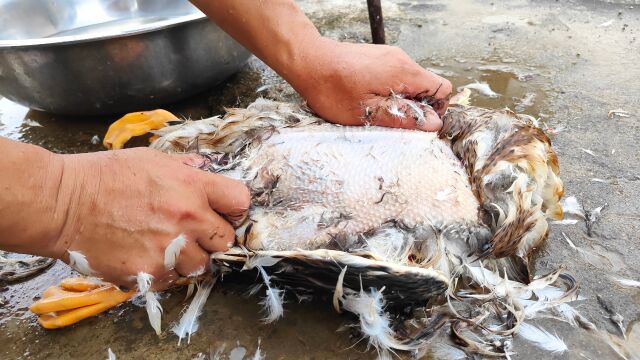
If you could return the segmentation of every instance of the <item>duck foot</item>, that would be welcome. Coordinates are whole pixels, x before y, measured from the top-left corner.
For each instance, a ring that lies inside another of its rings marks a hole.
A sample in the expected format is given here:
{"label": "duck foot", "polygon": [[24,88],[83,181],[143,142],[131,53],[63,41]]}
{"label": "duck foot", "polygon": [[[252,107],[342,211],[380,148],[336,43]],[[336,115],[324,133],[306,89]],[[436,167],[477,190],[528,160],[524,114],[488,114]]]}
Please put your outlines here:
{"label": "duck foot", "polygon": [[108,149],[121,149],[128,140],[135,136],[145,135],[151,131],[161,129],[169,125],[170,121],[178,121],[177,117],[166,110],[158,109],[157,110],[137,112],[127,114],[118,120],[111,124],[104,138],[103,145]]}
{"label": "duck foot", "polygon": [[41,299],[30,306],[29,310],[39,316],[38,321],[44,328],[51,329],[65,327],[76,323],[86,318],[94,316],[118,305],[128,300],[134,295],[136,291],[121,291],[114,285],[97,280],[81,278],[68,278],[61,281],[60,286],[52,286],[45,290]]}

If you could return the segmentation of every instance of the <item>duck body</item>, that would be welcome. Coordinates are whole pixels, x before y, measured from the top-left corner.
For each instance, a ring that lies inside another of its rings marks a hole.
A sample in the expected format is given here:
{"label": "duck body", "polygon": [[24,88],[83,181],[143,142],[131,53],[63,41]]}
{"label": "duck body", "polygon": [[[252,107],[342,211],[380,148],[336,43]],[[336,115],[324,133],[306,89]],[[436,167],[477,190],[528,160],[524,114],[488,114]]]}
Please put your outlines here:
{"label": "duck body", "polygon": [[[229,109],[225,117],[186,122],[156,131],[159,138],[150,146],[168,153],[200,152],[212,160],[205,169],[244,181],[253,193],[253,203],[247,222],[237,230],[238,244],[250,251],[340,251],[347,254],[362,254],[371,259],[385,262],[393,267],[406,266],[432,270],[440,274],[442,279],[450,278],[453,267],[485,257],[487,267],[508,268],[510,277],[527,281],[526,257],[547,235],[546,216],[557,212],[563,184],[557,176],[557,161],[547,138],[528,118],[503,110],[489,110],[459,105],[452,108],[445,117],[445,126],[439,134],[410,130],[373,127],[346,127],[327,123],[294,105],[260,99],[245,109]],[[517,141],[526,131],[533,131],[536,135]],[[499,256],[490,256],[494,248],[499,250]],[[511,141],[513,146],[505,151],[505,144]],[[443,280],[440,292],[449,285]]]}

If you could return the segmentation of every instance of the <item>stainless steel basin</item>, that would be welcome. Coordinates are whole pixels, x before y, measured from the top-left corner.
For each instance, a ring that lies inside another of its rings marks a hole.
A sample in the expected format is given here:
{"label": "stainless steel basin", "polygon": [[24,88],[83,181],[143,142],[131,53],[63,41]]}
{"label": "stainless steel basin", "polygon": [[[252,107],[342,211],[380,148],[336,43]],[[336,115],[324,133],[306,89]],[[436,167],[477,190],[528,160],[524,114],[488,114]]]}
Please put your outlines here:
{"label": "stainless steel basin", "polygon": [[154,107],[184,98],[213,86],[237,71],[251,54],[207,19],[204,15],[186,0],[0,0],[0,95],[34,109],[69,115],[92,115],[120,113]]}

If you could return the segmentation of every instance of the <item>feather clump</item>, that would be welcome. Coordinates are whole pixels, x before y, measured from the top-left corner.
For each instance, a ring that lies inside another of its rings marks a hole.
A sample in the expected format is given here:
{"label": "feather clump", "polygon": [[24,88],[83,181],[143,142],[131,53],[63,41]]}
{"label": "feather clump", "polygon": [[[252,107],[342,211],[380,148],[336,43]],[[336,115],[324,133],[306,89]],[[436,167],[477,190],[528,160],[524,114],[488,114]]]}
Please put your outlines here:
{"label": "feather clump", "polygon": [[408,351],[415,350],[415,348],[401,343],[394,336],[395,332],[391,329],[391,323],[389,317],[384,310],[384,300],[382,292],[384,289],[379,290],[372,287],[368,293],[361,289],[359,293],[353,293],[345,294],[340,300],[344,309],[358,316],[360,322],[359,327],[362,333],[367,337],[369,346],[373,346],[378,351],[380,358],[390,358],[389,353],[391,349],[403,350]]}
{"label": "feather clump", "polygon": [[179,338],[178,346],[180,345],[183,338],[187,336],[187,343],[190,344],[190,336],[197,331],[199,326],[198,322],[198,318],[202,313],[203,308],[215,284],[217,278],[208,278],[197,284],[197,289],[196,294],[178,323],[171,329]]}

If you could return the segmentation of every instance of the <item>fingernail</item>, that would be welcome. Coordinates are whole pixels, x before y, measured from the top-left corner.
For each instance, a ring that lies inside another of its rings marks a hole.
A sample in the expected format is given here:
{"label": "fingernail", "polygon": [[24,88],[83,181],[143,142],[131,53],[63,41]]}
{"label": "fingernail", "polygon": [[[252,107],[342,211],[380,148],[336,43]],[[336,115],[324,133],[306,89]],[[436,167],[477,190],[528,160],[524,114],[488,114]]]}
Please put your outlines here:
{"label": "fingernail", "polygon": [[234,246],[234,242],[228,242],[227,244],[227,248],[230,248]]}
{"label": "fingernail", "polygon": [[437,131],[441,129],[443,124],[441,119],[435,112],[431,111],[425,111],[425,120],[420,122],[416,124],[416,128],[423,131],[433,132]]}

